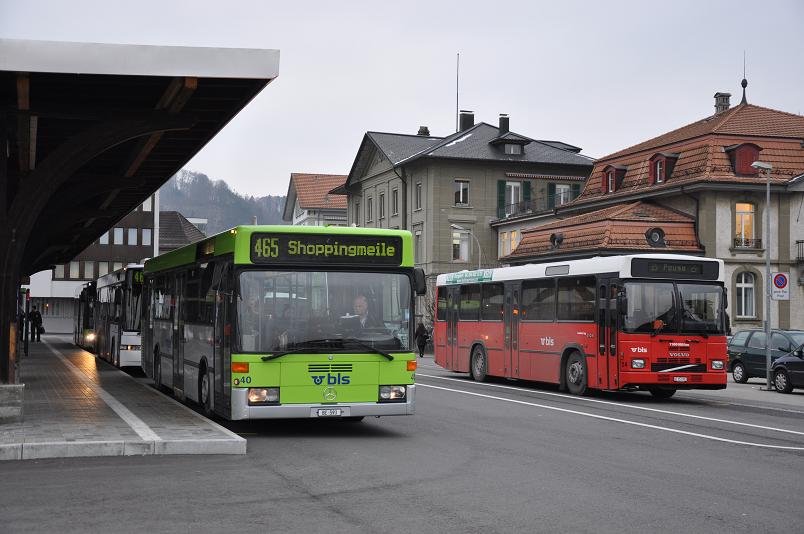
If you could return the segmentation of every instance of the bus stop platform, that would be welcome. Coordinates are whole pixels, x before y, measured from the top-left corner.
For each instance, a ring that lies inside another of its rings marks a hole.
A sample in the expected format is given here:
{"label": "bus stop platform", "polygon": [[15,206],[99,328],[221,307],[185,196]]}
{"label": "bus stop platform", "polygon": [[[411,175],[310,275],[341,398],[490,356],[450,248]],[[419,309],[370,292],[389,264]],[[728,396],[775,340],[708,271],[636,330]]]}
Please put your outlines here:
{"label": "bus stop platform", "polygon": [[42,336],[42,342],[29,344],[29,354],[19,361],[20,383],[25,384],[22,421],[0,423],[0,460],[102,456],[168,454],[246,454],[246,440],[155,389],[143,379],[135,378],[72,344],[72,339],[66,336]]}

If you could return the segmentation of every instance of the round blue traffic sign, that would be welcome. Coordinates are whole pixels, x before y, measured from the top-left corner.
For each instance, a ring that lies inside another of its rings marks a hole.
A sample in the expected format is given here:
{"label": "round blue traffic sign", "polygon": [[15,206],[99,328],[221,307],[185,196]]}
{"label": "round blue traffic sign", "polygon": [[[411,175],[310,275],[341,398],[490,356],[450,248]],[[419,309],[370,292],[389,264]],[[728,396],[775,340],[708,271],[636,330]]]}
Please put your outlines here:
{"label": "round blue traffic sign", "polygon": [[779,289],[784,289],[788,283],[788,279],[787,275],[782,273],[777,273],[773,278],[773,282],[775,287]]}

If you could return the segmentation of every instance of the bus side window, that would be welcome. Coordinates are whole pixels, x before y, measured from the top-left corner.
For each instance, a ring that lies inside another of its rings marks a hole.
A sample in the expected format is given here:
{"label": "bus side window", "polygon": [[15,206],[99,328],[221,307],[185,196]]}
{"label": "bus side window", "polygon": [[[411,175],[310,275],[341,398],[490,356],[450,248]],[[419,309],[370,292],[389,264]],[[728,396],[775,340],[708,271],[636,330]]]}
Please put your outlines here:
{"label": "bus side window", "polygon": [[447,300],[446,298],[447,290],[446,286],[437,288],[436,313],[436,319],[439,321],[446,321],[447,305]]}

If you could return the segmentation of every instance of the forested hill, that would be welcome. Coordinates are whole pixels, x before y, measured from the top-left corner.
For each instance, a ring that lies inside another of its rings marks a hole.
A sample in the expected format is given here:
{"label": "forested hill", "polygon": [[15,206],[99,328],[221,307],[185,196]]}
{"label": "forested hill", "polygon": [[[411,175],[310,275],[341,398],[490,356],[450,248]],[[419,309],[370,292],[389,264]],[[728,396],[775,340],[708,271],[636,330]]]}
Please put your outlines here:
{"label": "forested hill", "polygon": [[177,211],[186,217],[196,217],[209,219],[206,231],[208,236],[241,224],[251,224],[255,215],[259,224],[286,224],[282,219],[285,196],[267,196],[263,197],[243,196],[231,190],[223,180],[211,180],[203,173],[182,170],[163,185],[160,191],[160,211]]}

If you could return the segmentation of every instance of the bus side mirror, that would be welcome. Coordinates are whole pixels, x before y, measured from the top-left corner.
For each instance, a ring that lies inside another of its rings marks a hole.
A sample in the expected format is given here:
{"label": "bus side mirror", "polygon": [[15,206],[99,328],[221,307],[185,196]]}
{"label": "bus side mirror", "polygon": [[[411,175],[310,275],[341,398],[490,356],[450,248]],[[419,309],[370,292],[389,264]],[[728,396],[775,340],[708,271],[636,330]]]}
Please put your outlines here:
{"label": "bus side mirror", "polygon": [[426,289],[425,274],[423,268],[414,268],[414,286],[415,294],[420,296],[426,294]]}
{"label": "bus side mirror", "polygon": [[723,287],[723,294],[724,304],[723,306],[724,310],[728,310],[728,289],[727,287]]}
{"label": "bus side mirror", "polygon": [[628,303],[627,298],[625,294],[620,293],[617,297],[617,309],[619,314],[623,315],[627,314],[628,307]]}

